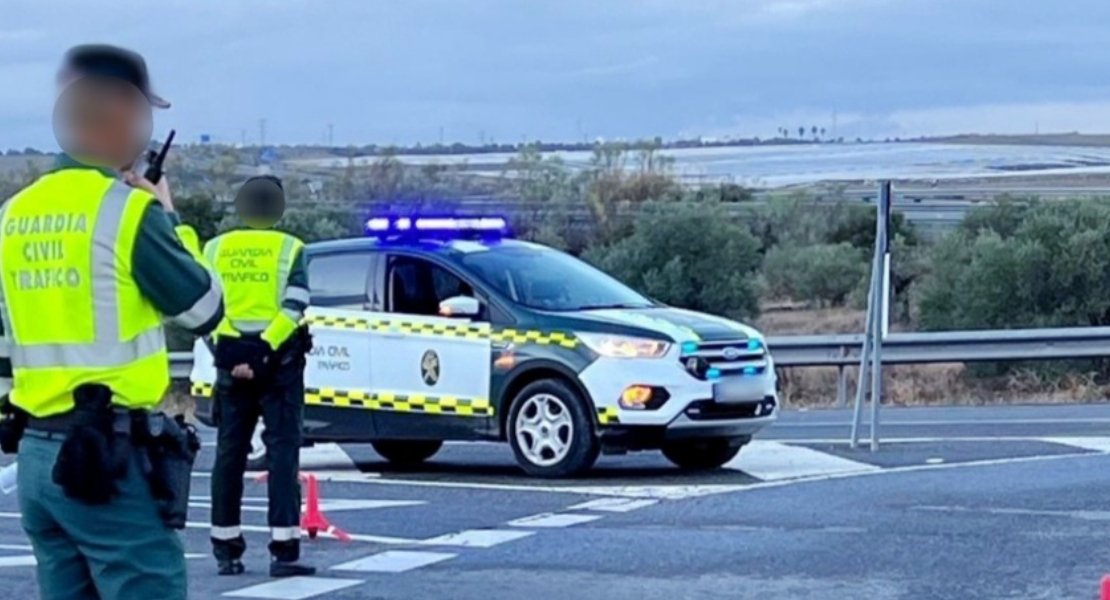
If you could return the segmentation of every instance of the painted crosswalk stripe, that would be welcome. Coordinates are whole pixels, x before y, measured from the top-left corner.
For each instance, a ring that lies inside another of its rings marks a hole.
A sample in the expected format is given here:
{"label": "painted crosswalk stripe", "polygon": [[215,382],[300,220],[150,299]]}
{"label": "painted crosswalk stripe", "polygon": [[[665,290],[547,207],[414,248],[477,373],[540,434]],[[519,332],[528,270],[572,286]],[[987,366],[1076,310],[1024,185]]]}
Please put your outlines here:
{"label": "painted crosswalk stripe", "polygon": [[1045,442],[1070,446],[1072,447],[1104,453],[1110,453],[1110,437],[1060,437],[1056,438],[1041,438]]}
{"label": "painted crosswalk stripe", "polygon": [[598,520],[601,516],[589,515],[557,514],[542,514],[509,521],[507,525],[518,527],[529,528],[533,527],[538,528],[562,528]]}
{"label": "painted crosswalk stripe", "polygon": [[488,548],[504,543],[524,538],[533,535],[534,532],[489,529],[491,530],[467,530],[422,541],[421,545]]}
{"label": "painted crosswalk stripe", "polygon": [[0,568],[17,567],[30,567],[38,565],[36,559],[33,555],[25,555],[23,556],[14,556],[0,557]]}
{"label": "painted crosswalk stripe", "polygon": [[456,554],[450,553],[407,551],[386,551],[381,553],[341,564],[330,569],[332,570],[347,571],[400,573],[455,558]]}
{"label": "painted crosswalk stripe", "polygon": [[740,470],[762,481],[774,481],[816,476],[879,471],[880,467],[844,458],[808,448],[776,442],[753,442],[741,451],[739,455],[727,464],[726,468]]}
{"label": "painted crosswalk stripe", "polygon": [[572,506],[567,510],[581,510],[624,513],[658,504],[658,500],[643,500],[624,498],[601,498]]}
{"label": "painted crosswalk stripe", "polygon": [[262,584],[224,593],[224,597],[251,598],[274,600],[303,600],[328,593],[362,584],[365,580],[310,577],[296,577]]}

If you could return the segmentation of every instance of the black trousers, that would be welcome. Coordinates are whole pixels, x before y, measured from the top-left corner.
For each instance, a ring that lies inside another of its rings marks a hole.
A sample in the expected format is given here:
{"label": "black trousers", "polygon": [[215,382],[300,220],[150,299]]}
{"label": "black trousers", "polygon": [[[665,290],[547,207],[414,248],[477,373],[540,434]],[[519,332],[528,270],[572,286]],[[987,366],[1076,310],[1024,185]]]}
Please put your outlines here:
{"label": "black trousers", "polygon": [[263,440],[268,468],[268,523],[273,534],[269,549],[276,561],[299,561],[301,488],[299,482],[299,453],[302,442],[304,398],[303,360],[281,366],[280,377],[269,381],[237,380],[224,370],[218,373],[214,396],[215,420],[218,428],[217,453],[211,484],[212,500],[212,539],[214,555],[219,560],[239,559],[247,548],[240,531],[244,478],[253,434],[260,417],[264,425]]}

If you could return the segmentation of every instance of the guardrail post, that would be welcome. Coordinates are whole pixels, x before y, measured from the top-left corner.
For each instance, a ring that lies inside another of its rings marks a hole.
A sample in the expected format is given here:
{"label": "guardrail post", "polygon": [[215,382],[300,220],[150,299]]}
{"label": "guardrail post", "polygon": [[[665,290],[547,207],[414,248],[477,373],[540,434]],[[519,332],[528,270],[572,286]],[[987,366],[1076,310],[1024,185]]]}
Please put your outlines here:
{"label": "guardrail post", "polygon": [[[847,398],[847,392],[848,386],[846,365],[842,363],[838,367],[837,408],[846,408]],[[846,357],[850,354],[848,347],[841,347],[840,352],[840,357]]]}

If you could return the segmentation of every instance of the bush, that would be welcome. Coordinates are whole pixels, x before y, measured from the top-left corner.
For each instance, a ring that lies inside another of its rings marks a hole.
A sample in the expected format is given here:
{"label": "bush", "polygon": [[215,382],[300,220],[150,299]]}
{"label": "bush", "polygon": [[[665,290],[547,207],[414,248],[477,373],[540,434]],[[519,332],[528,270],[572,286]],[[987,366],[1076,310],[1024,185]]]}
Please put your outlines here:
{"label": "bush", "polygon": [[[1005,205],[976,212],[971,222],[941,242],[932,254],[931,269],[919,286],[917,297],[918,323],[923,330],[962,329],[992,329],[1110,325],[1110,205],[1101,201],[1034,203],[1021,209],[1025,218],[1015,222],[1013,205]],[[1059,372],[1061,368],[1082,368],[1110,374],[1104,362],[1045,365],[1040,371]]]}
{"label": "bush", "polygon": [[648,203],[635,221],[632,234],[612,244],[588,250],[582,257],[647,295],[665,303],[694,310],[740,317],[753,317],[758,314],[759,289],[756,272],[759,265],[758,242],[745,228],[730,221],[722,206],[715,202],[686,202]]}
{"label": "bush", "polygon": [[863,252],[847,243],[795,247],[776,246],[766,254],[763,271],[771,294],[775,297],[806,301],[819,306],[840,306],[845,304],[853,290],[857,289],[868,270],[867,260]]}

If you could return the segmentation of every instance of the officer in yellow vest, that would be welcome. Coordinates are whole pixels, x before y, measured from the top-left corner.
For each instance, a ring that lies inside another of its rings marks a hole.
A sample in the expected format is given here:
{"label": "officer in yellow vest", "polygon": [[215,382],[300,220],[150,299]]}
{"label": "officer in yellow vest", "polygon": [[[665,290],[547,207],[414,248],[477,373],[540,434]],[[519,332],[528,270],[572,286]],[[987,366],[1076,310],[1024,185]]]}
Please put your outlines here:
{"label": "officer in yellow vest", "polygon": [[0,313],[4,334],[0,375],[11,375],[5,413],[21,415],[24,428],[18,437],[18,492],[23,525],[37,558],[38,582],[43,600],[186,600],[186,567],[181,540],[163,517],[140,442],[143,432],[137,425],[162,416],[151,412],[169,389],[170,371],[162,317],[199,335],[213,331],[224,315],[219,282],[198,262],[199,248],[187,248],[174,227],[178,223],[165,177],[156,185],[130,172],[121,181],[119,171],[134,162],[149,131],[151,106],[166,108],[169,104],[152,93],[145,63],[139,55],[112,46],[81,46],[68,52],[59,80],[64,87],[57,113],[64,153],[54,168],[0,207]]}
{"label": "officer in yellow vest", "polygon": [[253,433],[260,417],[264,425],[263,441],[267,449],[271,577],[312,575],[316,569],[300,564],[300,487],[298,475],[303,422],[305,358],[309,348],[307,329],[301,325],[310,297],[301,241],[292,235],[267,229],[281,217],[285,203],[282,182],[274,176],[260,176],[245,182],[236,197],[237,211],[248,228],[228,232],[209,241],[203,249],[208,262],[222,279],[227,312],[215,335],[216,378],[214,404],[218,430],[217,455],[212,478],[212,544],[220,575],[236,575],[244,572],[242,557],[247,547],[241,531],[241,505],[246,465]]}

